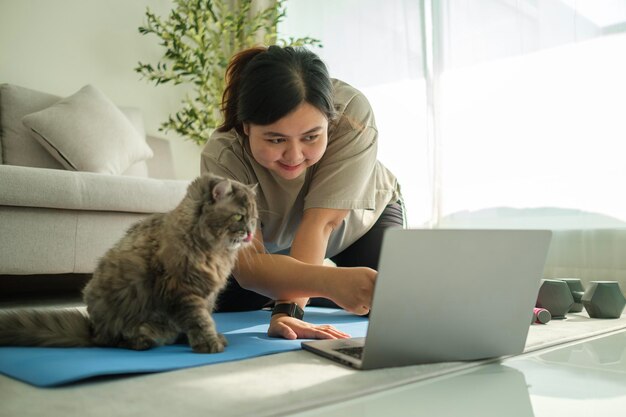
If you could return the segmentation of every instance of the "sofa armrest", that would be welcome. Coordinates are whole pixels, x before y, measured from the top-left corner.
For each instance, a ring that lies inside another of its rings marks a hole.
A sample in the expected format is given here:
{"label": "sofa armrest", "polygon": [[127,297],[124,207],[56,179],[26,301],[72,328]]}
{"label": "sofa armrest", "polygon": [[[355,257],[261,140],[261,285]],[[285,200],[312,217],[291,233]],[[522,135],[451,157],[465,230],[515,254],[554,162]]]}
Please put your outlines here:
{"label": "sofa armrest", "polygon": [[6,165],[0,165],[0,205],[8,206],[50,208],[73,210],[126,212],[131,213],[150,213],[165,212],[174,208],[184,197],[189,181],[181,180],[168,180],[59,170]]}

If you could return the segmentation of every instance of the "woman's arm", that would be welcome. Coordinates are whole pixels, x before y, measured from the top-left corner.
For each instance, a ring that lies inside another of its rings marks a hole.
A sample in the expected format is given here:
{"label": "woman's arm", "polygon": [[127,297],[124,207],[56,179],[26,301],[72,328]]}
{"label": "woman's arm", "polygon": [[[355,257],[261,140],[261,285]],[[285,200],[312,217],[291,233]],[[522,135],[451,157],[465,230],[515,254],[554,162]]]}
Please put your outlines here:
{"label": "woman's arm", "polygon": [[[323,265],[324,260],[329,238],[334,229],[339,226],[348,213],[348,210],[325,209],[319,208],[312,208],[305,211],[301,222],[295,234],[290,253],[290,256],[299,261],[312,265]],[[282,301],[296,301],[303,309],[309,298],[301,298],[297,300],[279,300]]]}
{"label": "woman's arm", "polygon": [[[323,265],[329,237],[334,229],[339,226],[347,214],[348,210],[338,210],[314,208],[305,211],[301,222],[297,230],[291,247],[290,256],[295,259],[310,265]],[[292,318],[284,314],[272,315],[268,332],[270,336],[294,339],[299,337],[306,338],[340,338],[350,336],[332,327],[321,327],[313,326],[303,321]],[[293,299],[279,299],[276,303],[285,303],[294,302],[304,309],[308,301],[308,297]]]}
{"label": "woman's arm", "polygon": [[[320,264],[311,264],[286,255],[270,254],[265,252],[261,230],[257,228],[253,244],[239,251],[238,262],[233,272],[238,282],[243,288],[254,291],[275,300],[292,300],[301,298],[318,297],[329,298],[346,310],[358,314],[366,314],[369,310],[376,271],[366,267],[333,267],[321,265],[328,239],[323,242],[324,250],[320,246],[318,233],[307,235],[304,230],[312,227],[318,218],[311,213],[307,216],[306,213],[316,209],[305,210],[305,215],[294,239],[292,252],[297,256],[302,253],[311,256],[315,252],[318,259],[322,257]],[[319,244],[308,243],[309,235],[312,243],[315,239]]]}
{"label": "woman's arm", "polygon": [[[340,225],[348,210],[321,209],[315,208],[305,211],[292,245],[291,256],[266,254],[263,247],[262,235],[258,229],[253,246],[241,251],[237,268],[234,272],[241,286],[282,302],[296,302],[303,308],[309,297],[328,297],[347,310],[359,314],[366,314],[369,310],[376,272],[368,268],[336,268],[323,265],[328,240],[333,230]],[[275,335],[291,338],[300,337],[346,337],[340,332],[336,333],[332,328],[314,330],[306,323],[287,317],[278,315],[273,317],[270,331],[275,331]],[[280,325],[281,321],[287,327]]]}

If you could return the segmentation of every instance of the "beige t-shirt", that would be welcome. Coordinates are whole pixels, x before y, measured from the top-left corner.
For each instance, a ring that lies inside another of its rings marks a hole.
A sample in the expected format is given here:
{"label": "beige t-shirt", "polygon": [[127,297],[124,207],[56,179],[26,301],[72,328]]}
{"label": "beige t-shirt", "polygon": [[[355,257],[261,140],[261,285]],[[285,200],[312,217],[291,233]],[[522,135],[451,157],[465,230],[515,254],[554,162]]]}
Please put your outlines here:
{"label": "beige t-shirt", "polygon": [[266,250],[270,253],[288,252],[302,217],[303,211],[309,208],[330,208],[351,210],[340,227],[334,230],[329,239],[326,257],[331,257],[339,253],[356,241],[371,228],[387,205],[400,199],[400,188],[394,175],[377,160],[377,143],[378,135],[371,106],[363,94],[349,85],[339,80],[333,80],[335,107],[337,111],[337,119],[329,125],[327,149],[321,160],[296,179],[286,180],[258,164],[252,156],[242,137],[237,134],[234,129],[228,132],[214,132],[202,152],[201,173],[210,172],[251,185],[258,183],[257,196],[261,227]]}

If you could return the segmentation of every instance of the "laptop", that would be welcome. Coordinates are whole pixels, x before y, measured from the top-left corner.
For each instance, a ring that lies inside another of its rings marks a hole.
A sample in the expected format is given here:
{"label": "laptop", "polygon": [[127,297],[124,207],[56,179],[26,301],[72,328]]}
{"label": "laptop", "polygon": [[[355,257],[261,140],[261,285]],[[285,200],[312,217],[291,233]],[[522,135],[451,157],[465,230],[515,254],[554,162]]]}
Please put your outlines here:
{"label": "laptop", "polygon": [[519,354],[524,348],[542,276],[552,232],[543,230],[493,230],[401,229],[387,229],[383,238],[378,273],[366,337],[361,338],[307,341],[301,344],[304,349],[357,369],[373,369],[440,362],[477,360]]}

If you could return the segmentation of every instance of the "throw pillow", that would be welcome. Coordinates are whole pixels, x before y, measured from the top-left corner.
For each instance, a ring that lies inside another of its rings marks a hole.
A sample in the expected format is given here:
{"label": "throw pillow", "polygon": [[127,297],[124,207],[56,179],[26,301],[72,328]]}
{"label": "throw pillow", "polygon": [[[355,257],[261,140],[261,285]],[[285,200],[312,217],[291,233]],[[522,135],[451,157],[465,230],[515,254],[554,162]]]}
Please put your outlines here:
{"label": "throw pillow", "polygon": [[68,170],[85,171],[118,175],[125,171],[128,167],[136,162],[152,157],[152,152],[141,136],[120,110],[100,91],[91,85],[87,85],[73,95],[59,101],[46,109],[25,116],[22,120],[23,124],[30,129],[32,135],[38,141]]}
{"label": "throw pillow", "polygon": [[40,111],[52,105],[61,99],[61,97],[11,84],[1,84],[0,89],[0,137],[2,158],[0,162],[3,164],[54,169],[63,169],[65,168],[31,136],[30,131],[22,124],[22,118],[26,115]]}

